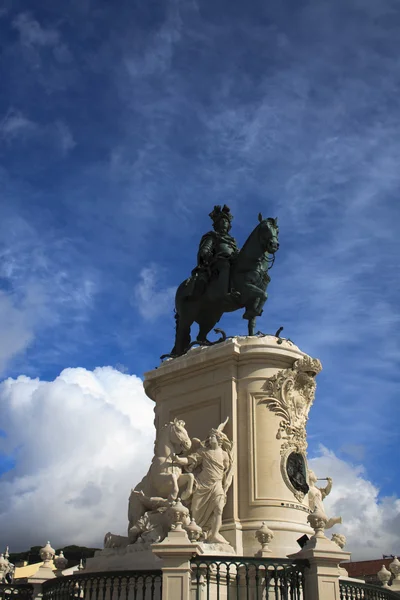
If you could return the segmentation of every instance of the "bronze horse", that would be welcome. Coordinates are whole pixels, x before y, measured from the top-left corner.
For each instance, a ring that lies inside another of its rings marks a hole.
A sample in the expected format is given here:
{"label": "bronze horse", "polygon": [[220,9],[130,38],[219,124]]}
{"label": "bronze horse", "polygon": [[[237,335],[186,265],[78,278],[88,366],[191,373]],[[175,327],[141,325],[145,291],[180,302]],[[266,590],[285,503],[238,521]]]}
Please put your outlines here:
{"label": "bronze horse", "polygon": [[199,332],[197,336],[197,344],[210,344],[207,339],[207,335],[220,319],[225,312],[232,312],[245,307],[243,318],[248,319],[248,335],[254,335],[256,321],[256,317],[261,315],[264,304],[267,299],[266,289],[270,280],[268,272],[273,262],[273,256],[279,247],[278,238],[279,233],[277,219],[270,218],[264,219],[259,213],[259,223],[250,235],[242,248],[232,260],[230,271],[230,278],[231,288],[235,293],[216,301],[209,297],[207,285],[202,293],[187,294],[189,280],[185,280],[177,289],[175,301],[176,334],[174,347],[171,352],[170,356],[178,356],[184,354],[191,345],[190,330],[193,322],[199,323]]}

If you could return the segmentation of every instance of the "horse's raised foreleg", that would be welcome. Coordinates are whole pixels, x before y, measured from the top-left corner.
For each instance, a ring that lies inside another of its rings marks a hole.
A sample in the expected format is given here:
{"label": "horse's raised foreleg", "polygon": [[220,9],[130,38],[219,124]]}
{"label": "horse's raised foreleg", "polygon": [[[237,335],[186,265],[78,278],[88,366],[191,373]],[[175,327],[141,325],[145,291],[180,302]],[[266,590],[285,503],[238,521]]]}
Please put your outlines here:
{"label": "horse's raised foreleg", "polygon": [[172,501],[176,500],[178,497],[179,491],[178,480],[177,476],[173,473],[169,476],[171,476],[172,490],[168,497],[169,500]]}
{"label": "horse's raised foreleg", "polygon": [[191,497],[193,493],[194,479],[194,475],[191,473],[185,473],[180,476],[178,482],[179,488],[186,486],[181,495],[182,500],[187,500]]}

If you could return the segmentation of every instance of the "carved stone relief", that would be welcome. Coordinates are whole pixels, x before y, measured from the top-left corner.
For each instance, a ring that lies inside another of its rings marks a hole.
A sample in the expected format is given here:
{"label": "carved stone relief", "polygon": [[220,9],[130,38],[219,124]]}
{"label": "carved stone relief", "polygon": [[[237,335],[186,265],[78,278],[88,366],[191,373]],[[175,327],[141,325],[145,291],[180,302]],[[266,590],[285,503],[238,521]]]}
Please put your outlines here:
{"label": "carved stone relief", "polygon": [[233,444],[223,431],[228,419],[217,427],[210,430],[207,437],[203,442],[197,438],[190,439],[184,423],[181,419],[176,418],[158,429],[155,445],[155,452],[151,465],[147,474],[131,493],[129,500],[128,514],[129,524],[127,537],[107,533],[104,540],[104,547],[108,549],[122,548],[129,545],[145,550],[149,549],[152,543],[162,542],[175,522],[188,529],[191,536],[201,532],[201,543],[222,545],[228,553],[234,550],[220,533],[222,522],[222,514],[228,490],[232,482],[233,472]]}
{"label": "carved stone relief", "polygon": [[[292,368],[285,369],[279,372],[265,382],[263,389],[267,396],[261,400],[273,412],[281,419],[279,423],[276,438],[282,440],[281,449],[281,473],[286,484],[300,502],[304,499],[307,483],[305,478],[306,452],[307,447],[306,434],[306,425],[310,408],[314,400],[316,386],[315,377],[322,369],[321,362],[306,355],[294,362]],[[300,466],[300,461],[304,461],[304,469]]]}
{"label": "carved stone relief", "polygon": [[321,362],[306,355],[294,362],[293,368],[282,370],[265,382],[263,389],[268,396],[263,400],[270,410],[278,415],[281,419],[276,436],[279,439],[285,440],[281,449],[282,455],[288,447],[297,448],[297,452],[305,452],[307,447],[305,427],[308,419],[308,414],[314,399],[316,386],[315,377],[322,369]]}

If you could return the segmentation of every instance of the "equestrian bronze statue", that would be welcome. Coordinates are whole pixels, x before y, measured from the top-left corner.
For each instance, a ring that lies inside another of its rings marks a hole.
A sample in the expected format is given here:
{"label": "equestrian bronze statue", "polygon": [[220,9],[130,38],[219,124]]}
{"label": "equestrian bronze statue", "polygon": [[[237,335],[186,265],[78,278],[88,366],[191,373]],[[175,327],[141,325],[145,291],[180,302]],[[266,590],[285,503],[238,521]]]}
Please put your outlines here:
{"label": "equestrian bronze statue", "polygon": [[232,218],[229,207],[215,206],[210,216],[213,222],[213,230],[204,235],[200,242],[196,266],[193,270],[191,276],[178,287],[175,300],[176,335],[175,344],[170,356],[178,356],[184,354],[191,345],[190,329],[194,321],[199,324],[199,332],[195,343],[208,345],[207,335],[214,327],[224,313],[244,308],[243,318],[248,320],[248,334],[254,336],[256,317],[261,315],[267,296],[266,290],[270,280],[268,272],[273,263],[275,253],[279,248],[277,219],[269,218],[265,219],[259,214],[259,223],[248,238],[241,250],[230,233]]}

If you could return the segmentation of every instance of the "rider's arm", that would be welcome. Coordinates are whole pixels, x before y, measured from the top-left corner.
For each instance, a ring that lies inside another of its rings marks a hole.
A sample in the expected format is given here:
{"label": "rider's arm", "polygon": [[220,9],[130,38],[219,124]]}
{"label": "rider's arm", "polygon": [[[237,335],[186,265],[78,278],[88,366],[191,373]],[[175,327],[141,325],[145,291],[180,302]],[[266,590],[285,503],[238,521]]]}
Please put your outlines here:
{"label": "rider's arm", "polygon": [[213,240],[211,235],[207,236],[206,234],[201,241],[198,254],[198,259],[199,263],[203,262],[208,263],[211,258],[213,254]]}

